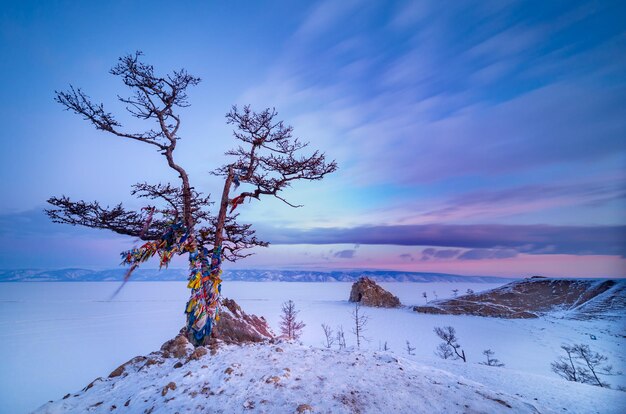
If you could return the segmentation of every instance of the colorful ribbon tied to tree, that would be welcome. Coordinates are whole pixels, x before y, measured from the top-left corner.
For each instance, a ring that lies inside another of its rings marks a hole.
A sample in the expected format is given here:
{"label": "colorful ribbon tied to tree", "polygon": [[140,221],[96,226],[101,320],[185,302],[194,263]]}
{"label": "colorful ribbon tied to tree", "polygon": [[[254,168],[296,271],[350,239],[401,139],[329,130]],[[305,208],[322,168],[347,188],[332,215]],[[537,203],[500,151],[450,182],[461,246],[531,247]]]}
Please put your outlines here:
{"label": "colorful ribbon tied to tree", "polygon": [[160,259],[160,268],[167,267],[175,254],[189,253],[189,264],[190,274],[188,280],[188,287],[192,292],[185,308],[188,332],[192,333],[196,341],[200,343],[210,335],[213,325],[219,320],[221,285],[221,246],[216,247],[212,252],[210,263],[208,259],[210,254],[207,248],[198,249],[194,234],[189,234],[183,223],[179,222],[171,225],[159,240],[148,242],[139,247],[121,253],[123,266],[129,264],[130,268],[125,278],[126,281],[134,269],[157,254]]}
{"label": "colorful ribbon tied to tree", "polygon": [[194,338],[198,343],[202,343],[203,339],[209,336],[214,325],[219,320],[221,287],[221,245],[213,249],[210,264],[208,259],[209,255],[208,249],[204,248],[199,251],[190,254],[189,259],[190,274],[188,286],[192,291],[190,299],[186,305],[187,323],[187,331],[192,334]]}

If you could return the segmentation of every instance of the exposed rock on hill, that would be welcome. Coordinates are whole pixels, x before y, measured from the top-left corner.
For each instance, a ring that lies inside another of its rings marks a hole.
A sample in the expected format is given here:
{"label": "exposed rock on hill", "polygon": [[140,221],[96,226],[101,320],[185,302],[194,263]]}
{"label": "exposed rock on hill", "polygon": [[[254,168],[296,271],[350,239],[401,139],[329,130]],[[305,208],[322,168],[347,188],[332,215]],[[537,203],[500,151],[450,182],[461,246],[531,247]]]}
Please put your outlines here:
{"label": "exposed rock on hill", "polygon": [[395,296],[381,287],[371,279],[366,277],[362,277],[352,285],[349,301],[352,302],[358,302],[366,306],[392,308],[401,306],[400,300]]}
{"label": "exposed rock on hill", "polygon": [[414,306],[414,310],[419,313],[469,315],[508,318],[536,318],[544,314],[558,312],[564,312],[563,316],[571,318],[610,318],[622,316],[626,308],[626,282],[613,280],[571,279],[559,279],[539,278],[535,277],[511,283],[495,289],[483,292],[465,295],[453,299],[434,301],[425,306]]}
{"label": "exposed rock on hill", "polygon": [[236,344],[262,342],[275,339],[275,335],[269,326],[265,318],[245,313],[237,303],[231,299],[224,298],[222,301],[222,309],[219,322],[214,328],[211,334],[211,340],[225,343],[226,344]]}
{"label": "exposed rock on hill", "polygon": [[[215,353],[220,344],[234,344],[239,345],[250,343],[272,342],[275,336],[264,318],[245,313],[235,301],[231,299],[223,298],[222,303],[223,307],[219,323],[215,327],[212,332],[210,342],[205,344]],[[209,352],[205,346],[194,347],[186,336],[186,330],[184,327],[176,337],[165,342],[161,347],[159,351],[153,352],[147,356],[137,356],[121,365],[109,374],[109,378],[124,376],[132,372],[136,372],[153,365],[161,365],[167,359],[177,360],[173,368],[179,368],[193,360],[198,360]]]}

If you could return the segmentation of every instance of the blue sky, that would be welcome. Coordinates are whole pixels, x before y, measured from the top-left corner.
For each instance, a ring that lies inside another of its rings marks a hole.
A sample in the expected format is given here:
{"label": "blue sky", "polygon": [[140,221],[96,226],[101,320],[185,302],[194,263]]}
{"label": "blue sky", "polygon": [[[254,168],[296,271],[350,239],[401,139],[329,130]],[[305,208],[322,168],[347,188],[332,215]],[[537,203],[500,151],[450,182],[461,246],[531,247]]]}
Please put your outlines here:
{"label": "blue sky", "polygon": [[108,233],[51,224],[40,213],[49,195],[64,195],[111,204],[121,201],[138,208],[142,205],[130,197],[131,183],[176,180],[157,153],[139,143],[125,142],[97,131],[53,102],[54,92],[75,84],[116,112],[123,111],[114,97],[127,91],[108,71],[120,56],[141,49],[147,61],[163,72],[183,67],[204,81],[190,92],[191,107],[184,110],[178,158],[187,168],[197,189],[216,194],[220,185],[207,172],[224,162],[223,152],[234,144],[223,116],[233,104],[276,108],[295,133],[339,162],[340,170],[323,181],[294,186],[287,197],[305,207],[295,210],[270,199],[241,206],[241,218],[256,225],[260,235],[274,244],[235,267],[310,267],[375,268],[521,276],[532,273],[586,276],[626,276],[625,248],[626,46],[626,7],[620,1],[460,1],[442,5],[438,1],[378,2],[185,2],[184,6],[161,2],[19,2],[7,2],[0,12],[2,150],[0,166],[0,267],[116,267],[119,252],[134,242]]}

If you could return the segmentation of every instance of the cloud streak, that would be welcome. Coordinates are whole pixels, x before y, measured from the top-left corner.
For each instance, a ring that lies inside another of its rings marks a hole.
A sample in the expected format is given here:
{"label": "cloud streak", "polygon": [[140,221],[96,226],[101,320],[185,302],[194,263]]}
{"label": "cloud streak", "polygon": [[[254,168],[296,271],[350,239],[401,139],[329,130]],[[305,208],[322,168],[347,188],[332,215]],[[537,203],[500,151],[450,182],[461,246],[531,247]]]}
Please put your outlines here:
{"label": "cloud streak", "polygon": [[444,221],[478,217],[487,217],[491,218],[514,215],[560,207],[583,206],[600,206],[618,200],[624,200],[626,196],[626,189],[619,180],[625,178],[621,176],[573,183],[538,184],[519,186],[496,190],[479,190],[458,195],[442,202],[440,206],[418,216],[420,220]]}
{"label": "cloud streak", "polygon": [[[453,225],[433,224],[431,225],[409,225],[365,226],[350,228],[318,228],[307,230],[264,228],[260,230],[260,235],[271,242],[278,244],[348,244],[381,245],[425,246],[450,247],[472,249],[509,249],[519,253],[534,254],[612,255],[626,255],[626,226],[560,226],[538,225]],[[467,254],[466,259],[477,258],[480,254],[476,252]]]}

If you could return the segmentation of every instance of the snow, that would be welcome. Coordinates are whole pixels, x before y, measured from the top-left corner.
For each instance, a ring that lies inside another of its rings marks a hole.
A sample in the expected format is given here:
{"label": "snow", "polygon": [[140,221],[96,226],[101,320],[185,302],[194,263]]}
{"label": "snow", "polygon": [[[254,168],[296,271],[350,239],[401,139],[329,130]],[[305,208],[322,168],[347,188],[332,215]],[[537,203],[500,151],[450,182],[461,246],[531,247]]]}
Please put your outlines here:
{"label": "snow", "polygon": [[[118,287],[118,283],[32,283],[0,283],[0,352],[5,356],[0,374],[0,413],[25,413],[50,400],[57,400],[66,394],[80,389],[97,377],[106,377],[115,367],[137,355],[147,355],[176,334],[184,322],[183,308],[188,294],[184,282],[151,282],[129,283],[113,301],[109,301],[111,293]],[[616,370],[626,371],[623,316],[620,320],[573,320],[550,318],[515,320],[462,316],[417,314],[409,309],[363,309],[370,318],[365,335],[370,339],[363,351],[369,364],[376,360],[379,346],[387,341],[393,356],[420,372],[437,367],[485,385],[491,390],[520,398],[527,403],[561,412],[620,412],[626,408],[626,393],[566,382],[550,371],[550,363],[559,356],[561,343],[587,343],[592,349],[607,355]],[[293,299],[306,325],[302,341],[305,346],[321,347],[323,338],[320,324],[343,325],[349,346],[354,344],[354,336],[350,333],[352,305],[347,302],[351,283],[334,283],[224,282],[223,295],[235,299],[246,312],[265,316],[272,327],[277,329],[281,302]],[[383,287],[396,294],[405,305],[424,304],[423,291],[432,299],[434,290],[440,298],[452,296],[452,289],[482,291],[498,285],[482,283],[382,283]],[[439,341],[433,332],[433,327],[450,325],[456,328],[460,343],[468,356],[468,364],[441,360],[433,354]],[[495,356],[507,365],[503,368],[486,367],[476,364],[484,359],[481,351],[488,348],[495,350]],[[248,355],[254,361],[254,349],[247,347],[244,355],[223,356],[225,364]],[[626,383],[624,376],[605,378],[615,386]],[[303,348],[294,347],[293,360],[305,359]],[[406,340],[416,347],[415,356],[405,354]],[[317,349],[310,358],[318,358],[327,351]],[[207,378],[215,367],[208,362]],[[269,374],[255,371],[255,376]],[[589,339],[593,333],[598,340]]]}
{"label": "snow", "polygon": [[[227,346],[213,356],[209,355],[176,368],[176,359],[166,359],[164,363],[146,366],[144,360],[129,369],[129,375],[94,382],[93,387],[41,408],[38,413],[53,414],[88,410],[95,413],[122,412],[149,412],[153,413],[190,412],[233,413],[248,409],[261,413],[292,413],[305,404],[315,413],[484,413],[513,412],[517,413],[560,412],[563,401],[581,412],[615,412],[621,392],[536,378],[526,396],[517,396],[498,390],[503,388],[500,381],[495,381],[495,387],[482,385],[472,380],[386,352],[318,349],[284,343],[273,345]],[[483,368],[490,371],[486,378],[509,379],[506,370]]]}

